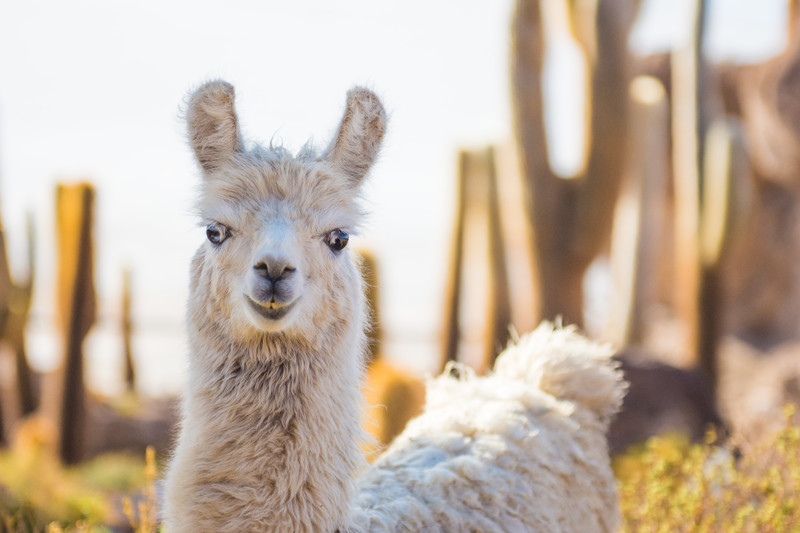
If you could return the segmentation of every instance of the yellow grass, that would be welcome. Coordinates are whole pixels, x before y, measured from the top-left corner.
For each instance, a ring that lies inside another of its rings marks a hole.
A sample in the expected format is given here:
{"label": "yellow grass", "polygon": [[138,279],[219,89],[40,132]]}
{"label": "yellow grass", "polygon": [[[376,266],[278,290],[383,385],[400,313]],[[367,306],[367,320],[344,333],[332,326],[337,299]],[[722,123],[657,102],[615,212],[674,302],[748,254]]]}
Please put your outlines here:
{"label": "yellow grass", "polygon": [[[782,430],[753,444],[731,442],[719,445],[713,432],[701,444],[691,444],[685,437],[674,435],[656,437],[614,459],[614,468],[619,482],[620,506],[623,518],[621,533],[635,532],[660,533],[800,532],[800,428],[796,423],[794,406],[786,408],[786,425]],[[0,531],[62,533],[106,532],[113,497],[124,491],[137,497],[126,499],[125,512],[136,533],[154,533],[158,532],[155,485],[158,474],[154,450],[149,449],[143,462],[118,455],[99,458],[76,469],[64,469],[46,452],[32,444],[28,449],[0,452]]]}
{"label": "yellow grass", "polygon": [[616,459],[614,465],[619,482],[621,510],[624,522],[622,532],[678,533],[683,532],[754,532],[763,533],[800,531],[800,428],[792,422],[796,409],[789,406],[786,410],[786,426],[780,431],[754,444],[734,443],[717,446],[715,434],[710,433],[704,443],[691,445],[680,436],[664,436],[651,439],[644,445]]}

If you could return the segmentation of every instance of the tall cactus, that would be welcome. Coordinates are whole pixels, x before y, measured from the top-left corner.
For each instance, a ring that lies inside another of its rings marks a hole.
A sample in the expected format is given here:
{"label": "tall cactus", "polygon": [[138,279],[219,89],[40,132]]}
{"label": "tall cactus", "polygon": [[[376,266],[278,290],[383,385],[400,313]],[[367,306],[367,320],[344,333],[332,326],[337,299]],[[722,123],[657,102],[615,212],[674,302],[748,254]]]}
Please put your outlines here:
{"label": "tall cactus", "polygon": [[731,244],[740,233],[751,209],[753,196],[749,162],[741,124],[737,120],[720,118],[711,123],[706,136],[703,169],[699,235],[700,277],[698,300],[699,305],[697,351],[699,368],[704,372],[712,386],[716,386],[719,341],[722,335],[723,298],[721,276],[722,262]]}
{"label": "tall cactus", "polygon": [[629,67],[627,39],[637,3],[631,0],[607,0],[600,2],[567,2],[573,30],[585,53],[589,68],[589,110],[587,127],[589,150],[586,167],[580,175],[570,180],[558,178],[549,166],[546,148],[542,78],[546,45],[544,26],[557,23],[551,18],[543,17],[540,0],[517,0],[512,26],[512,84],[515,138],[519,149],[522,178],[527,188],[528,211],[533,230],[540,299],[539,312],[541,318],[563,317],[566,322],[582,324],[582,282],[586,268],[605,247],[609,238],[614,207],[621,181],[627,138]]}
{"label": "tall cactus", "polygon": [[668,111],[664,86],[655,77],[637,76],[631,84],[631,150],[619,202],[615,216],[611,255],[618,301],[613,306],[610,337],[619,345],[642,344],[645,339],[645,323],[649,308],[658,301],[658,288],[661,247],[666,231],[666,210],[663,205],[668,189]]}
{"label": "tall cactus", "polygon": [[708,70],[702,55],[706,7],[705,0],[695,0],[692,12],[690,39],[684,46],[674,51],[671,59],[672,81],[672,131],[675,208],[675,264],[676,308],[686,328],[687,346],[690,353],[697,354],[701,344],[700,311],[699,295],[701,291],[700,231],[701,193],[703,185],[703,162],[705,132],[709,114],[707,103],[708,93]]}
{"label": "tall cactus", "polygon": [[64,359],[62,399],[59,423],[59,449],[62,462],[73,464],[82,458],[85,424],[85,402],[83,342],[94,322],[96,309],[93,270],[93,242],[92,238],[93,208],[95,194],[92,186],[86,183],[73,185],[58,185],[56,193],[57,201],[56,210],[58,255],[57,294],[60,324],[64,337]]}

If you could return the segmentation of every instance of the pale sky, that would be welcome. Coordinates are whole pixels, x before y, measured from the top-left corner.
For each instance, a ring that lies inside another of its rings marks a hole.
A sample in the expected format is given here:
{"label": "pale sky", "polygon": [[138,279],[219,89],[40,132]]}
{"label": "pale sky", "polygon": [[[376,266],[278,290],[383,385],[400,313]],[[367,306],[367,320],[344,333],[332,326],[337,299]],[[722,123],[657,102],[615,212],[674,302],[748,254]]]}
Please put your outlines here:
{"label": "pale sky", "polygon": [[[24,256],[23,220],[27,209],[36,215],[39,260],[30,351],[37,367],[51,367],[59,348],[50,330],[54,288],[53,193],[55,181],[92,180],[98,189],[96,259],[101,318],[88,348],[92,359],[107,369],[92,378],[96,384],[115,377],[119,346],[114,334],[122,267],[129,265],[134,273],[136,323],[151,336],[137,340],[136,350],[150,379],[144,390],[155,393],[178,389],[185,358],[182,323],[189,258],[204,236],[190,212],[197,175],[178,111],[187,92],[205,80],[221,76],[237,87],[237,105],[245,137],[261,141],[277,138],[294,150],[311,138],[326,144],[341,114],[345,91],[354,84],[368,85],[382,97],[392,117],[385,147],[366,194],[372,215],[360,240],[376,248],[381,264],[384,311],[391,340],[406,336],[416,341],[407,348],[435,354],[452,211],[456,149],[505,142],[511,137],[508,77],[508,32],[512,0],[438,0],[246,1],[208,2],[181,0],[91,1],[0,0],[0,204],[15,268]],[[764,58],[782,45],[784,0],[718,0],[712,3],[709,48],[715,57]],[[659,49],[681,36],[682,1],[652,0],[631,43],[639,49]],[[580,113],[568,90],[558,105],[562,138],[575,139]],[[568,52],[555,56],[553,76],[569,85],[580,68]],[[558,163],[568,170],[575,143],[564,142]]]}

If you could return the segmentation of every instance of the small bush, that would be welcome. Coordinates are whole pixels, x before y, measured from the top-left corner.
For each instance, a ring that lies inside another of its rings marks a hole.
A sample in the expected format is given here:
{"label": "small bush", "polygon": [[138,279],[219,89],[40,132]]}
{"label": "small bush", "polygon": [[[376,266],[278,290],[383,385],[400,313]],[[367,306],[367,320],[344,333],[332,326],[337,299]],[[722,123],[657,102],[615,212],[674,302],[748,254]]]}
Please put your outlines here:
{"label": "small bush", "polygon": [[712,431],[704,443],[691,445],[685,438],[673,435],[652,438],[645,445],[614,459],[614,468],[619,482],[620,504],[623,520],[622,532],[700,532],[756,532],[760,533],[783,532],[800,532],[800,428],[791,422],[796,409],[786,408],[786,425],[781,431],[753,445],[735,444],[718,445]]}
{"label": "small bush", "polygon": [[62,468],[53,456],[42,450],[26,450],[22,452],[0,452],[0,485],[2,492],[0,499],[0,520],[8,531],[19,532],[45,532],[52,521],[64,527],[71,526],[81,527],[80,531],[104,531],[104,529],[87,529],[90,524],[102,524],[109,512],[109,503],[104,493],[87,485],[78,471]]}
{"label": "small bush", "polygon": [[123,454],[103,455],[76,467],[64,468],[49,451],[33,442],[0,453],[0,532],[27,533],[103,533],[111,531],[108,526],[112,518],[114,507],[118,509],[123,494],[142,494],[137,499],[137,512],[130,516],[137,533],[155,533],[155,497],[154,482],[156,475],[155,454],[149,449],[146,461]]}

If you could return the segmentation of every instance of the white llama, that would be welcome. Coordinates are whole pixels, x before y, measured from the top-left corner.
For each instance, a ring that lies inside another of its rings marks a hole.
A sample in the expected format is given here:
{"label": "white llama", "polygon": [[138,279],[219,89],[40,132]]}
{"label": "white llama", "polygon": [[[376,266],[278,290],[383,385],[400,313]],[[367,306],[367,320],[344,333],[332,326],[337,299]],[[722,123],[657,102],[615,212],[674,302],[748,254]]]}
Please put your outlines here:
{"label": "white llama", "polygon": [[245,147],[237,125],[233,87],[220,81],[206,83],[192,95],[188,108],[189,138],[204,175],[198,207],[208,238],[192,260],[188,321],[191,355],[180,437],[166,477],[165,522],[169,533],[191,532],[476,531],[611,532],[617,525],[617,504],[605,437],[608,422],[620,406],[625,387],[607,348],[590,343],[572,330],[543,325],[501,355],[491,376],[479,378],[457,365],[429,384],[425,413],[413,421],[374,465],[367,467],[360,453],[360,381],[362,377],[365,320],[361,281],[346,246],[361,217],[358,201],[360,187],[379,150],[387,119],[379,99],[367,89],[349,91],[344,116],[329,148],[320,155],[307,147],[294,157],[282,148]]}

